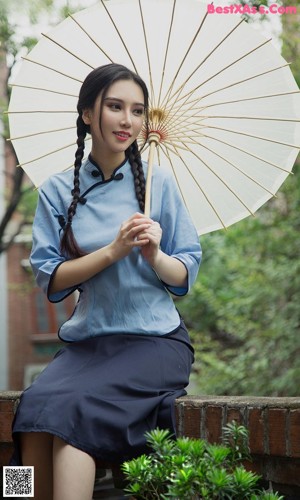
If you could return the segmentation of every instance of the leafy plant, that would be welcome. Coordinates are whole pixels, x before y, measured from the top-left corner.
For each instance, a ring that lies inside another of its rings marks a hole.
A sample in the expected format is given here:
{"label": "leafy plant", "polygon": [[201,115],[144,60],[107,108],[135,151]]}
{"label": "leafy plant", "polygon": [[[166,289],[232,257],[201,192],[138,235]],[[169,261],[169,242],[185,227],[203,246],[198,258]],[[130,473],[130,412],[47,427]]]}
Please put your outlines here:
{"label": "leafy plant", "polygon": [[224,444],[211,444],[206,441],[184,437],[175,439],[168,430],[156,429],[146,434],[147,442],[152,451],[149,455],[144,455],[123,463],[122,470],[128,483],[125,489],[126,495],[141,500],[167,499],[186,500],[283,500],[278,494],[260,490],[258,484],[260,476],[245,469],[241,462],[245,459],[249,459],[248,432],[244,427],[233,422],[224,427]]}

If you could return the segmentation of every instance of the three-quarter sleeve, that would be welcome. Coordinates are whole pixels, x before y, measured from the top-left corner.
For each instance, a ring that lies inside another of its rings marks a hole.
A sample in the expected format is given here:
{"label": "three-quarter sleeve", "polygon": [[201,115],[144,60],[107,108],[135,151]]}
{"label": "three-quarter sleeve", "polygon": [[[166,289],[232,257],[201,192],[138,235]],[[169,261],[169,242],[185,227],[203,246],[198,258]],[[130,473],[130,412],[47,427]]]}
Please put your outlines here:
{"label": "three-quarter sleeve", "polygon": [[187,270],[187,287],[174,287],[164,283],[167,288],[172,294],[180,296],[185,295],[195,281],[197,276],[201,260],[202,254],[199,238],[193,223],[186,208],[172,173],[167,172],[162,191],[162,208],[160,222],[162,229],[161,249],[167,254],[181,261],[185,266]]}
{"label": "three-quarter sleeve", "polygon": [[38,286],[41,287],[51,302],[59,302],[72,293],[77,287],[69,288],[53,294],[49,292],[51,283],[58,268],[66,259],[60,252],[60,239],[61,227],[59,221],[62,214],[57,206],[58,204],[55,188],[48,181],[45,188],[40,188],[39,193],[39,197],[32,229],[33,242],[30,260],[33,272]]}

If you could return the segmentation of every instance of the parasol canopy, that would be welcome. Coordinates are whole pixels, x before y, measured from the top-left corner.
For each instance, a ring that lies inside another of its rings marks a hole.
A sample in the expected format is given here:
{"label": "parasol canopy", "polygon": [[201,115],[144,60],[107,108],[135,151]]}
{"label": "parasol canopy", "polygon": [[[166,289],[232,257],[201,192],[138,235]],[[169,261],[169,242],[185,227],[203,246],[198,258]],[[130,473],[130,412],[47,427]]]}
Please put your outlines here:
{"label": "parasol canopy", "polygon": [[[36,186],[40,186],[46,178],[53,174],[73,167],[76,144],[76,106],[80,87],[87,74],[96,67],[111,62],[123,64],[136,72],[146,81],[150,94],[149,137],[144,127],[139,138],[139,144],[144,145],[143,156],[150,164],[147,182],[147,211],[150,211],[151,167],[153,163],[166,165],[172,170],[183,198],[199,233],[205,233],[229,226],[253,213],[275,194],[291,171],[300,147],[300,93],[287,62],[283,59],[271,42],[236,15],[208,13],[206,3],[196,0],[102,0],[94,6],[71,15],[42,38],[24,60],[14,82],[8,111],[11,139],[21,166]],[[86,141],[86,154],[90,153],[90,137]]]}

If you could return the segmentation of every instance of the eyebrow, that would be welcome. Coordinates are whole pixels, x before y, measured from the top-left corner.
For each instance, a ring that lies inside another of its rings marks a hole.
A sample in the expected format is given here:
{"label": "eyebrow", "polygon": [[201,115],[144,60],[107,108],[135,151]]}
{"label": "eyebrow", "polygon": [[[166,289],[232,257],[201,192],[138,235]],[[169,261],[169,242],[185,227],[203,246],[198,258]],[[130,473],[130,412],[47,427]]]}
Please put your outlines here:
{"label": "eyebrow", "polygon": [[[104,102],[106,100],[111,100],[116,101],[122,103],[124,103],[124,100],[114,97],[109,97],[109,96],[104,98]],[[141,106],[145,108],[145,107],[144,103],[137,102],[132,104],[135,105],[133,106],[137,105]]]}

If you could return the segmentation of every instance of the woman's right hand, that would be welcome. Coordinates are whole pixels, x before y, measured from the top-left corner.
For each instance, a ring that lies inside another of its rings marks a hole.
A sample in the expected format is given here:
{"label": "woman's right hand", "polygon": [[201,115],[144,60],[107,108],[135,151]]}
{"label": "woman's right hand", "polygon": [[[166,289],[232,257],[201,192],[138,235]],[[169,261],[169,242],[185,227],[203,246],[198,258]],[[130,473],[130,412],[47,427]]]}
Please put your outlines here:
{"label": "woman's right hand", "polygon": [[152,221],[140,213],[136,213],[121,225],[120,229],[114,241],[108,245],[81,257],[63,262],[57,269],[51,283],[49,290],[50,294],[56,293],[62,290],[75,286],[88,280],[115,262],[127,256],[135,246],[142,247],[148,244],[149,240],[143,232],[151,225]]}
{"label": "woman's right hand", "polygon": [[127,220],[122,223],[119,231],[114,241],[110,244],[113,260],[117,261],[127,256],[131,252],[134,247],[143,247],[149,243],[149,238],[143,237],[142,233],[149,228],[152,222],[149,218],[140,213],[135,213]]}

